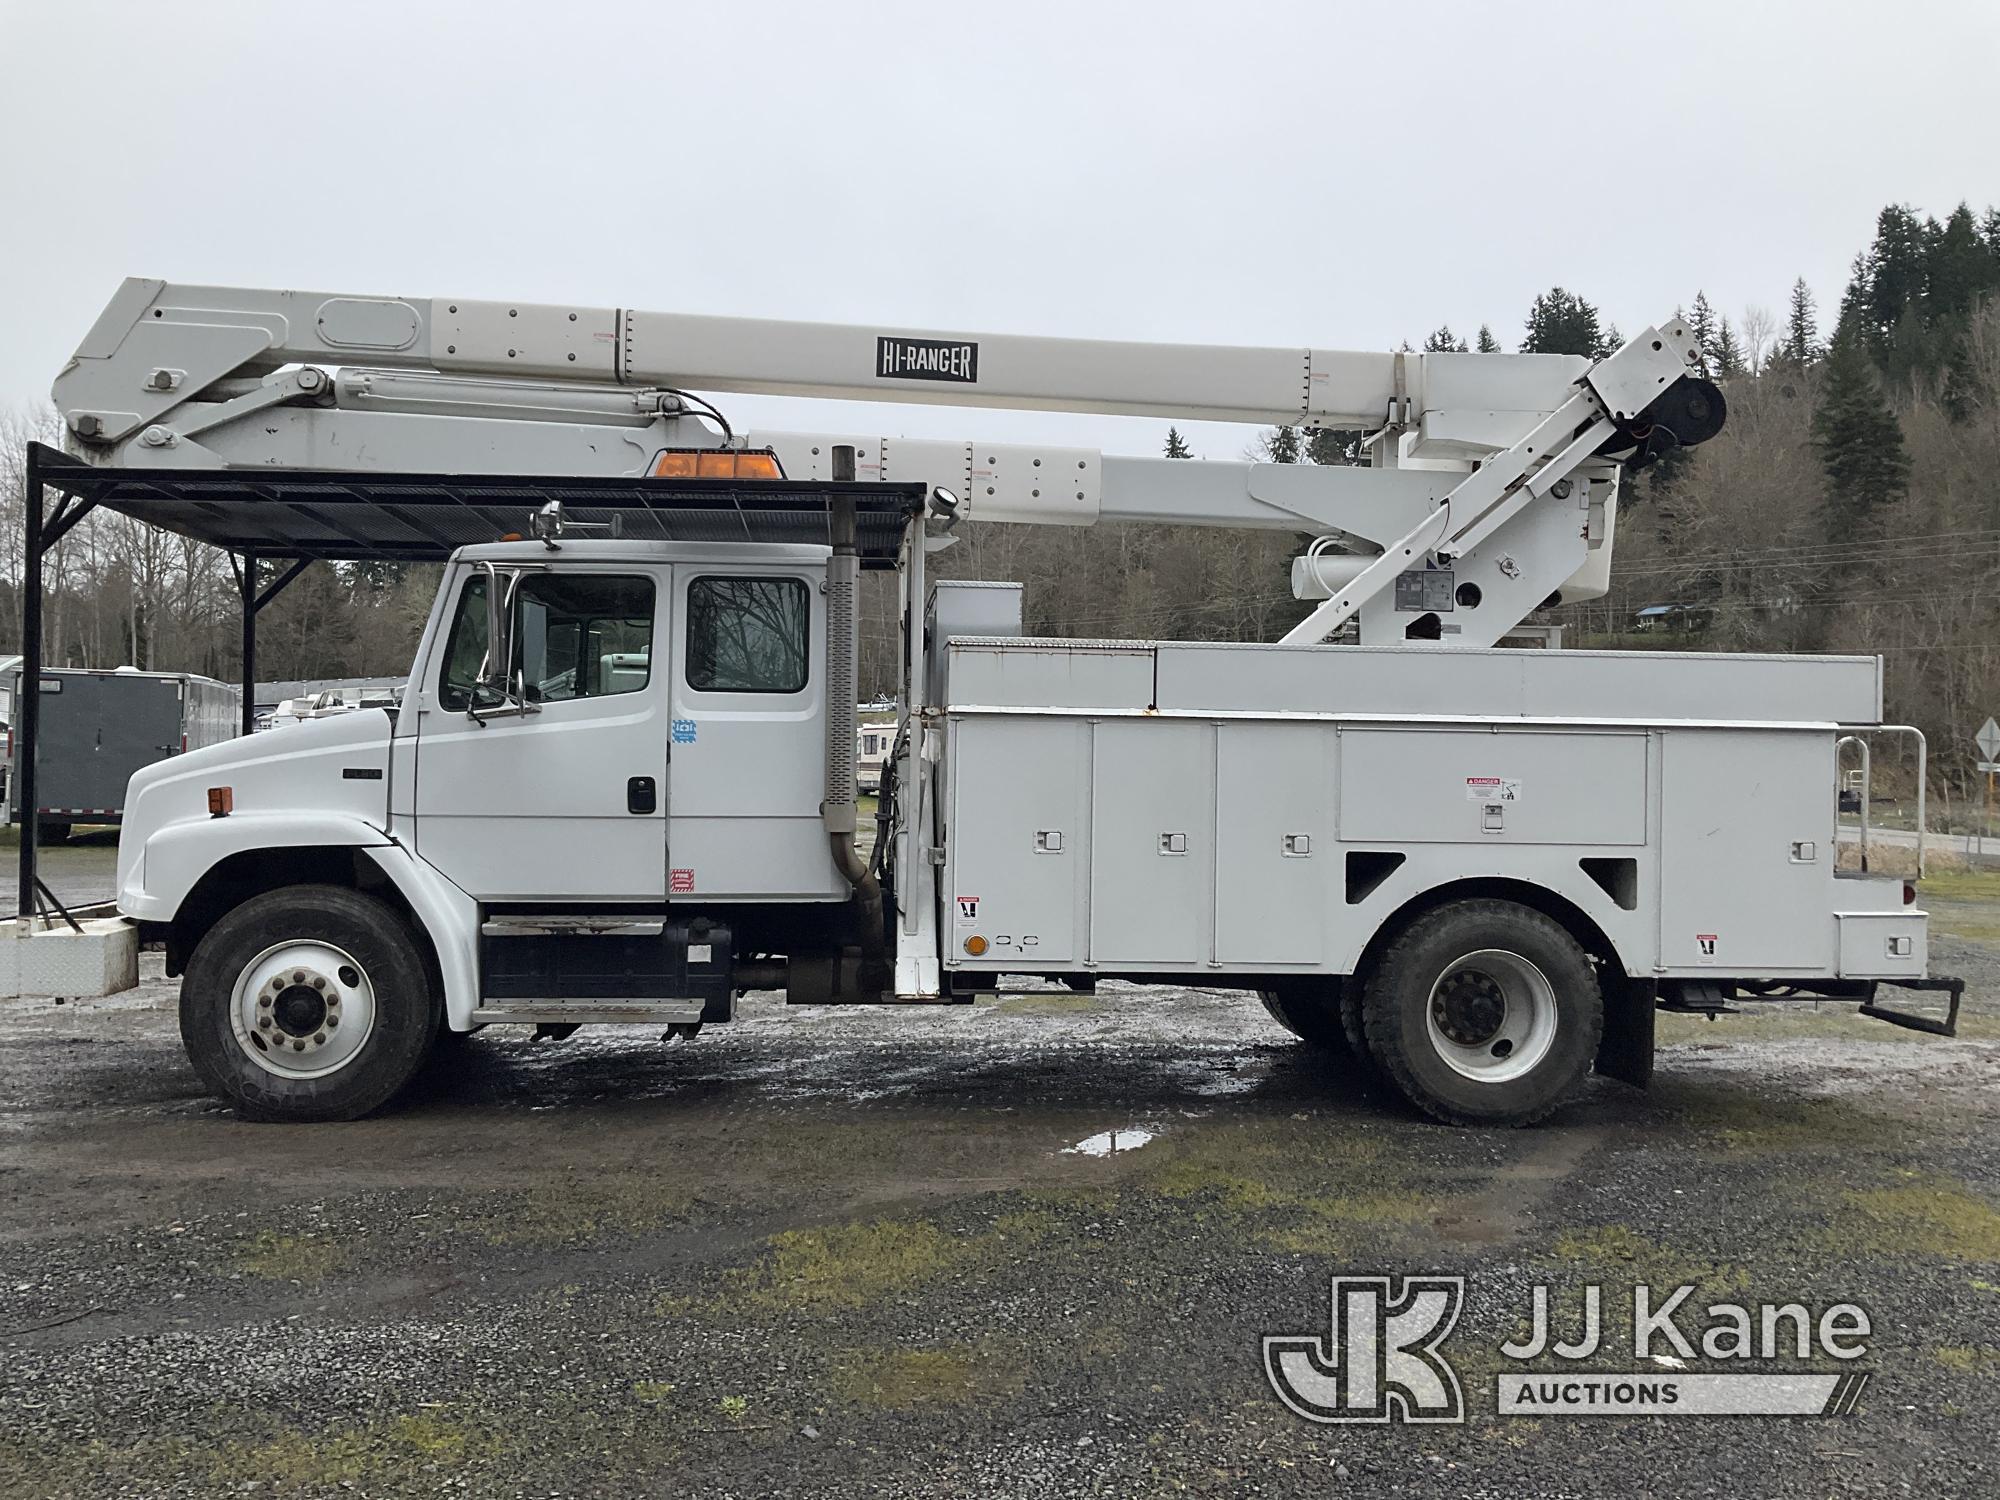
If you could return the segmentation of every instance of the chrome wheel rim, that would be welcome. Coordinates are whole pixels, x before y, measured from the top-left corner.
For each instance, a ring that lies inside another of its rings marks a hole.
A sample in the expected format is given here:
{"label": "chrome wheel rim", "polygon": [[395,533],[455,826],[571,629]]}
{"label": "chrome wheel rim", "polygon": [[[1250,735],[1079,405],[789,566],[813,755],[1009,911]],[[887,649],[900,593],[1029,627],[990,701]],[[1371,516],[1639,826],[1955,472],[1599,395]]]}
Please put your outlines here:
{"label": "chrome wheel rim", "polygon": [[1434,1051],[1445,1064],[1463,1077],[1484,1083],[1504,1083],[1528,1074],[1548,1055],[1558,1030],[1557,1007],[1554,987],[1540,969],[1524,956],[1504,950],[1490,949],[1467,954],[1448,965],[1432,986],[1426,1009],[1427,1032]]}
{"label": "chrome wheel rim", "polygon": [[230,1010],[232,1030],[239,1047],[256,1066],[276,1076],[301,1080],[328,1076],[350,1063],[361,1052],[376,1022],[375,992],[365,970],[345,950],[317,940],[293,940],[267,948],[242,969],[233,989]]}

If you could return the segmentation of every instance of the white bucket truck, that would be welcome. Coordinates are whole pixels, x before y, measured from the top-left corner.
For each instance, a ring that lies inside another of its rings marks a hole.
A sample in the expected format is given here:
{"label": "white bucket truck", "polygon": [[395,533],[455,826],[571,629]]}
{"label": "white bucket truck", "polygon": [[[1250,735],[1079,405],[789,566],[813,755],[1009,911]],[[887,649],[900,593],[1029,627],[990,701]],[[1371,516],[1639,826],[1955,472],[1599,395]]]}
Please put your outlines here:
{"label": "white bucket truck", "polygon": [[[117,877],[119,904],[183,976],[182,1033],[202,1078],[249,1115],[280,1119],[350,1118],[388,1102],[444,1034],[520,1022],[557,1034],[600,1021],[689,1029],[729,1019],[743,991],[783,988],[790,1003],[961,1003],[1016,976],[1246,987],[1307,1042],[1364,1051],[1420,1107],[1451,1122],[1530,1122],[1555,1108],[1591,1069],[1643,1083],[1657,1005],[1711,1011],[1774,990],[1849,998],[1906,1025],[1951,1026],[1875,1007],[1878,986],[1957,988],[1926,976],[1926,921],[1905,881],[1835,869],[1838,741],[1886,733],[1877,659],[1494,649],[1536,607],[1604,591],[1623,471],[1721,429],[1723,406],[1679,320],[1646,330],[1607,359],[1132,345],[671,316],[614,308],[255,291],[127,282],[55,384],[75,455],[211,506],[230,476],[267,485],[271,556],[314,509],[296,497],[392,474],[448,509],[472,480],[520,502],[483,534],[528,533],[453,549],[398,711],[357,711],[182,756],[133,778]],[[1281,642],[1243,645],[1023,639],[1018,587],[927,581],[927,562],[962,526],[1105,521],[1256,527],[1301,538],[1293,588],[1314,608]],[[1365,463],[1338,467],[1124,460],[1090,450],[824,433],[737,433],[690,389],[1150,415],[1363,430]],[[856,843],[856,582],[862,565],[896,567],[903,610],[902,690],[872,859]],[[577,523],[605,513],[604,478],[624,485],[623,534]],[[418,504],[379,523],[449,541]]]}

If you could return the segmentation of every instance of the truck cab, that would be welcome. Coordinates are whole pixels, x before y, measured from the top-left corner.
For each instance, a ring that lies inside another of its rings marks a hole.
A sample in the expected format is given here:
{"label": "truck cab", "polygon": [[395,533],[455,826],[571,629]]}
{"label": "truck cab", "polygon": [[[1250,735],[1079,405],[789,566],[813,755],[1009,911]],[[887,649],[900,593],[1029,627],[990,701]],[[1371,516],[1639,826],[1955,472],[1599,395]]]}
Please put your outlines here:
{"label": "truck cab", "polygon": [[[844,900],[848,886],[833,867],[820,826],[827,698],[824,658],[826,549],[579,540],[554,553],[533,542],[466,549],[447,571],[395,726],[388,829],[481,903],[596,902],[638,906],[674,897],[772,904]],[[480,682],[488,641],[488,591],[499,587],[511,599],[513,704]]]}

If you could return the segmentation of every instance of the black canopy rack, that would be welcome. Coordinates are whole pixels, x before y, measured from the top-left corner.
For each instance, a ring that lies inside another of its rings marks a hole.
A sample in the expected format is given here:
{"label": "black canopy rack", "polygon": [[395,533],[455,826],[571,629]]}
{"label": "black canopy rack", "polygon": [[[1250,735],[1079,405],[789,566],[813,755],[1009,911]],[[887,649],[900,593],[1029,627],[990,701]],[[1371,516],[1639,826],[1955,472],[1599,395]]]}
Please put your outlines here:
{"label": "black canopy rack", "polygon": [[613,532],[630,541],[830,544],[835,500],[853,501],[860,561],[865,568],[893,568],[909,518],[923,512],[926,486],[867,482],[364,472],[297,468],[111,468],[92,465],[44,444],[31,443],[27,450],[21,683],[16,715],[16,804],[21,813],[19,916],[33,918],[38,893],[54,903],[37,878],[36,756],[42,659],[43,557],[91,510],[103,508],[214,546],[228,554],[241,603],[243,674],[242,731],[253,729],[257,614],[314,561],[439,562],[459,547],[531,534],[530,516],[553,500],[585,539]]}

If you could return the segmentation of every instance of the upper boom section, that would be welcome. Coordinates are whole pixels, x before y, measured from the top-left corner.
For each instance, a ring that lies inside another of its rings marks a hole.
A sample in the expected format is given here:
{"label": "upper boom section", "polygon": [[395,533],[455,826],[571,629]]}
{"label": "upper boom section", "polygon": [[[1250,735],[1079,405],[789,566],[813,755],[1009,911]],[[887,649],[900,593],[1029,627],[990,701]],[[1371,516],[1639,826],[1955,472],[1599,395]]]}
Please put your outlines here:
{"label": "upper boom section", "polygon": [[72,433],[88,444],[114,444],[233,377],[255,377],[292,364],[402,368],[519,380],[1149,416],[1370,430],[1429,415],[1428,440],[1475,449],[1504,444],[1524,426],[1520,416],[1556,409],[1590,362],[1566,356],[1430,355],[1079,340],[653,313],[621,308],[184,286],[135,277],[125,282],[55,382],[54,398]]}

